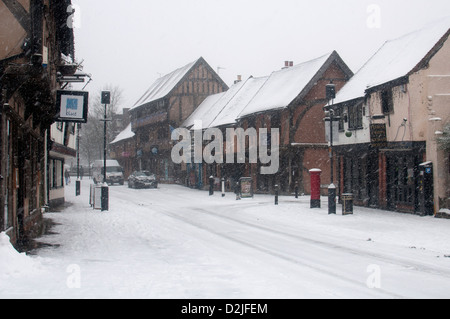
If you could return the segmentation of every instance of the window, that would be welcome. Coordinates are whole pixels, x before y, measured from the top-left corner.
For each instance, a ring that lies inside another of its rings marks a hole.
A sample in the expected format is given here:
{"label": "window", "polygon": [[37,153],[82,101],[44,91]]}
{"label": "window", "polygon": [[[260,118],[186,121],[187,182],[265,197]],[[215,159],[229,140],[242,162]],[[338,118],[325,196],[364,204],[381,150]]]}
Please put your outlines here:
{"label": "window", "polygon": [[339,118],[339,131],[344,131],[344,121],[343,106],[342,106],[335,108],[335,116]]}
{"label": "window", "polygon": [[275,129],[278,128],[281,130],[281,115],[278,113],[271,115],[271,128]]}
{"label": "window", "polygon": [[363,102],[356,104],[348,107],[348,113],[349,129],[351,130],[362,129],[363,127]]}
{"label": "window", "polygon": [[71,135],[75,135],[75,123],[70,123],[69,127],[69,131]]}
{"label": "window", "polygon": [[150,138],[149,140],[149,135],[144,133],[145,134],[141,134],[140,137],[140,143],[144,143],[142,144],[149,142]]}
{"label": "window", "polygon": [[158,131],[158,139],[164,139],[168,138],[168,130],[164,128],[160,128]]}
{"label": "window", "polygon": [[64,162],[61,160],[56,159],[52,159],[49,163],[50,163],[49,175],[50,189],[57,189],[63,187],[64,183],[63,178],[64,178],[64,174],[63,170],[64,166]]}
{"label": "window", "polygon": [[388,89],[381,92],[381,98],[382,110],[384,114],[388,114],[393,113],[394,109],[394,107],[392,89]]}

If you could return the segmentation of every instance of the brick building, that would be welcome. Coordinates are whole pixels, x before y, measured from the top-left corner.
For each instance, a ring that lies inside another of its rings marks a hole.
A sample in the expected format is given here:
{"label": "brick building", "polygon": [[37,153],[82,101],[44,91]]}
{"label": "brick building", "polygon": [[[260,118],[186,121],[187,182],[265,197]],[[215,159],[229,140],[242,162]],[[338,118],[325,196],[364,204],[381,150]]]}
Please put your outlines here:
{"label": "brick building", "polygon": [[280,167],[277,174],[269,175],[261,174],[261,169],[264,165],[260,163],[252,164],[248,162],[239,164],[203,165],[203,172],[198,171],[197,175],[202,175],[205,183],[205,177],[212,175],[232,180],[231,185],[240,177],[253,177],[254,189],[260,192],[271,192],[277,183],[280,187],[281,191],[287,193],[292,191],[298,183],[301,192],[310,193],[309,169],[316,168],[323,169],[323,181],[329,182],[330,171],[327,142],[325,138],[324,112],[323,108],[327,103],[325,96],[325,86],[332,81],[336,84],[338,90],[352,77],[353,73],[335,51],[319,58],[296,65],[291,62],[287,62],[284,68],[273,73],[269,76],[260,78],[251,78],[244,82],[238,82],[226,93],[209,98],[192,115],[183,125],[189,128],[197,121],[202,121],[203,130],[214,127],[221,128],[225,134],[226,128],[255,128],[259,135],[260,128],[270,129],[275,128],[279,129],[280,135]]}
{"label": "brick building", "polygon": [[0,5],[0,20],[3,26],[0,31],[0,176],[0,231],[5,231],[14,243],[20,242],[37,230],[42,214],[42,206],[48,202],[48,151],[52,146],[50,127],[54,123],[56,98],[56,92],[60,87],[57,75],[70,75],[76,71],[75,65],[69,65],[63,60],[62,55],[74,57],[74,47],[73,30],[68,27],[69,10],[70,0],[61,1],[49,0],[23,0],[17,1],[1,0]]}
{"label": "brick building", "polygon": [[131,174],[135,170],[141,169],[135,165],[136,143],[135,134],[136,133],[132,132],[131,122],[123,131],[119,133],[113,141],[109,144],[110,154],[110,158],[117,160],[124,170],[124,178],[127,179]]}
{"label": "brick building", "polygon": [[160,78],[152,84],[149,88],[130,110],[132,132],[136,134],[135,139],[136,151],[133,155],[135,169],[140,169],[148,170],[156,174],[160,182],[170,182],[185,181],[184,171],[174,165],[171,159],[172,142],[171,137],[171,130],[178,128],[205,99],[210,95],[225,91],[229,88],[224,82],[202,57],[195,61]]}
{"label": "brick building", "polygon": [[[437,140],[444,127],[450,120],[449,102],[450,104],[450,44],[449,39],[450,19],[444,19],[417,31],[387,42],[377,52],[338,94],[335,101],[335,110],[343,115],[340,125],[341,130],[337,147],[340,187],[341,191],[353,193],[357,204],[404,212],[432,215],[449,206],[450,191],[449,176],[449,154],[437,147]],[[428,200],[424,199],[425,184],[423,179],[427,175],[431,176],[430,195]],[[422,170],[426,165],[429,170]]]}

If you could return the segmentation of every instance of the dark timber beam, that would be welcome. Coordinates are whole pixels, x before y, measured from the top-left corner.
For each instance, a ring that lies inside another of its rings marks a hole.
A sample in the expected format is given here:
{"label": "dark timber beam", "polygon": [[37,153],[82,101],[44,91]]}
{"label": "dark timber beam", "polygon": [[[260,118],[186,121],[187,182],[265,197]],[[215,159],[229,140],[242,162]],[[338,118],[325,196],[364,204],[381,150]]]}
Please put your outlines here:
{"label": "dark timber beam", "polygon": [[2,1],[13,15],[27,33],[28,34],[30,34],[31,28],[31,20],[30,15],[25,9],[18,1],[12,0],[2,0]]}

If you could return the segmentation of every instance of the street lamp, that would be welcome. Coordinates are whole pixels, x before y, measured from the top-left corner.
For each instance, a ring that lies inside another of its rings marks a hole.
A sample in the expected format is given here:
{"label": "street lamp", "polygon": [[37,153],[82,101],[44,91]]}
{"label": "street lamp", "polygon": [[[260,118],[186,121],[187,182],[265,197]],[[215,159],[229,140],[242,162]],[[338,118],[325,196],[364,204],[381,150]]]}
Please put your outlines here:
{"label": "street lamp", "polygon": [[76,143],[77,151],[77,171],[76,190],[76,196],[80,196],[81,194],[81,190],[80,171],[80,137],[81,123],[78,123],[77,126],[77,139]]}
{"label": "street lamp", "polygon": [[335,119],[334,115],[333,102],[336,96],[336,87],[331,80],[330,84],[326,85],[326,97],[329,105],[324,108],[329,119],[330,125],[330,131],[329,138],[330,136],[329,147],[329,153],[331,170],[330,173],[330,185],[328,189],[329,214],[329,215],[336,214],[336,187],[334,183],[334,169],[333,146],[333,124]]}
{"label": "street lamp", "polygon": [[104,117],[104,163],[104,174],[103,183],[106,183],[106,167],[107,143],[107,107],[110,103],[110,92],[104,90],[101,94],[101,104],[104,104],[105,108]]}
{"label": "street lamp", "polygon": [[104,159],[103,180],[103,184],[101,193],[102,211],[109,211],[109,190],[107,184],[106,176],[107,168],[107,123],[108,119],[107,118],[107,107],[111,102],[111,95],[109,91],[103,91],[101,94],[101,104],[104,104],[105,108],[104,117]]}

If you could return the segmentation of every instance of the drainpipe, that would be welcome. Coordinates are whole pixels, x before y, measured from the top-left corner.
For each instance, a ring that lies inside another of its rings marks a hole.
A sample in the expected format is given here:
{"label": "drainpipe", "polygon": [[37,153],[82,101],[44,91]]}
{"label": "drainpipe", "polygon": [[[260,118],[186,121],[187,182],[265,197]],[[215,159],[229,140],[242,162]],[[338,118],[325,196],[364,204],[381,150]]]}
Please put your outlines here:
{"label": "drainpipe", "polygon": [[48,188],[49,183],[48,154],[49,154],[48,143],[48,129],[45,129],[44,138],[44,198],[45,200],[44,207],[47,211],[49,207],[49,186]]}
{"label": "drainpipe", "polygon": [[0,226],[0,230],[6,231],[8,226],[8,190],[7,181],[6,179],[9,173],[9,161],[4,157],[9,156],[4,146],[9,144],[5,140],[9,138],[8,134],[4,134],[5,132],[3,123],[5,120],[4,111],[4,107],[7,103],[7,90],[2,88],[0,92],[0,197],[3,201],[0,201],[0,218],[3,222]]}
{"label": "drainpipe", "polygon": [[[3,157],[5,153],[3,149],[3,144],[4,146],[3,139],[4,139],[3,132],[3,92],[1,89],[0,94],[0,157]],[[4,185],[3,162],[4,164],[3,158],[0,158],[0,198],[3,199],[5,198],[4,193]],[[5,216],[3,203],[0,200],[0,220],[4,222],[0,225],[0,231],[4,231],[6,227],[4,218]],[[5,202],[4,199],[3,202]]]}

